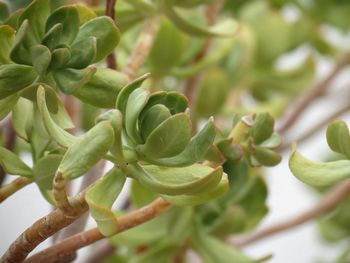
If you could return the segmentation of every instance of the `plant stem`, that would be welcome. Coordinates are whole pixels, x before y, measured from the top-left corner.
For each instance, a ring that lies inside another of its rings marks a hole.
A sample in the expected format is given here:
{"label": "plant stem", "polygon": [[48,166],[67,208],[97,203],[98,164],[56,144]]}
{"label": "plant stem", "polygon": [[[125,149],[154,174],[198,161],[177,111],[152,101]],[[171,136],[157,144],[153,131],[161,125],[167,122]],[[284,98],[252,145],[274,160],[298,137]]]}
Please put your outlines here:
{"label": "plant stem", "polygon": [[152,47],[160,26],[160,17],[159,16],[152,18],[145,21],[143,28],[133,50],[123,71],[127,75],[130,81],[134,79],[138,71],[144,63]]}
{"label": "plant stem", "polygon": [[295,123],[308,107],[313,101],[323,95],[328,88],[329,88],[331,83],[338,75],[350,62],[350,53],[346,53],[336,62],[334,67],[330,73],[322,80],[315,85],[313,89],[301,95],[289,113],[287,112],[286,118],[283,121],[278,130],[279,132],[284,133],[294,125]]}
{"label": "plant stem", "polygon": [[89,209],[85,201],[84,196],[85,193],[81,193],[74,199],[75,202],[80,204],[81,210],[79,215],[73,216],[68,216],[63,213],[60,209],[56,209],[44,217],[40,219],[22,233],[11,245],[4,255],[1,257],[0,262],[3,263],[19,263],[24,261],[27,256],[35,247],[48,238],[63,228],[69,225],[77,219],[83,213]]}
{"label": "plant stem", "polygon": [[280,223],[274,224],[270,227],[260,230],[256,231],[255,233],[249,234],[246,236],[230,238],[230,242],[236,246],[245,246],[279,233],[284,232],[300,225],[318,217],[334,209],[345,199],[350,196],[350,178],[336,186],[325,195],[321,201],[312,208],[305,212],[300,214],[295,217]]}
{"label": "plant stem", "polygon": [[[101,239],[106,238],[99,232],[98,228],[94,228],[87,231],[82,232],[64,240],[59,243],[48,248],[42,251],[31,257],[24,262],[29,263],[54,262],[60,258],[77,250],[81,248],[89,245]],[[159,198],[154,201],[148,205],[119,218],[118,221],[118,229],[115,234],[119,233],[148,221],[165,212],[171,205],[167,202],[160,198]]]}
{"label": "plant stem", "polygon": [[9,197],[16,192],[21,189],[25,186],[33,182],[33,180],[25,177],[18,177],[20,178],[16,178],[16,179],[0,188],[0,203],[7,199]]}
{"label": "plant stem", "polygon": [[[116,0],[107,0],[106,2],[106,6],[105,15],[110,17],[114,22],[115,18],[115,10]],[[112,53],[108,55],[106,60],[107,64],[107,67],[111,69],[117,69],[117,62],[116,57],[113,51],[112,52]]]}

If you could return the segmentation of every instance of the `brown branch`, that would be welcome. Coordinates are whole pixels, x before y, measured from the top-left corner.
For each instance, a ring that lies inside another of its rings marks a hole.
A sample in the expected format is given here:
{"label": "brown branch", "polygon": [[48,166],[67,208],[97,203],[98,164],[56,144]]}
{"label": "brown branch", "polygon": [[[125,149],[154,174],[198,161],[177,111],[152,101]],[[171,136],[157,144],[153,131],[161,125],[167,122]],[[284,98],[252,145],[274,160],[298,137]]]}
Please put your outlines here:
{"label": "brown branch", "polygon": [[330,73],[322,80],[315,85],[314,88],[300,96],[297,100],[291,111],[287,113],[286,117],[278,130],[279,132],[283,133],[294,125],[294,124],[304,112],[313,101],[323,95],[328,88],[329,88],[331,83],[338,75],[350,62],[350,53],[347,53],[341,57],[336,63],[334,67]]}
{"label": "brown branch", "polygon": [[[6,123],[5,127],[4,128],[4,132],[5,148],[11,151],[14,149],[16,141],[16,133],[13,127],[11,119],[9,119]],[[6,177],[6,173],[0,165],[0,187],[1,187]]]}
{"label": "brown branch", "polygon": [[123,72],[128,76],[129,80],[133,80],[137,74],[138,70],[141,68],[149,54],[152,47],[160,26],[160,17],[157,17],[146,20],[139,37],[132,52],[124,69],[123,68]]}
{"label": "brown branch", "polygon": [[16,178],[16,179],[0,188],[0,203],[7,199],[9,197],[16,192],[21,189],[25,186],[33,182],[33,180],[25,177],[18,177],[20,178]]}
{"label": "brown branch", "polygon": [[[59,243],[44,250],[31,257],[24,262],[28,263],[55,262],[66,255],[71,253],[81,248],[89,245],[101,239],[106,238],[99,232],[98,227],[90,230],[82,232],[64,240]],[[148,221],[165,212],[171,205],[167,202],[160,198],[159,198],[154,201],[148,205],[119,218],[118,221],[118,229],[115,234],[119,233]]]}
{"label": "brown branch", "polygon": [[[4,255],[1,257],[0,262],[3,263],[19,263],[24,261],[27,256],[35,247],[48,238],[63,228],[69,225],[77,219],[81,215],[73,216],[68,216],[64,214],[61,210],[57,209],[40,219],[22,233],[11,245]],[[84,197],[84,193],[80,193],[75,199],[76,203],[79,203],[81,208],[81,214],[87,211],[88,207],[85,201]]]}
{"label": "brown branch", "polygon": [[295,217],[280,223],[274,224],[270,227],[260,230],[259,230],[254,233],[246,235],[248,236],[236,237],[230,239],[230,243],[234,244],[236,246],[244,246],[258,241],[267,238],[271,236],[291,229],[309,221],[323,215],[328,212],[332,211],[334,209],[345,199],[350,196],[350,178],[336,186],[325,195],[321,201],[309,210]]}
{"label": "brown branch", "polygon": [[[115,18],[115,10],[116,0],[107,0],[106,2],[106,6],[105,15],[110,17],[114,22]],[[108,55],[106,60],[107,64],[107,67],[111,69],[117,69],[117,62],[116,57],[113,51],[112,52],[112,53]]]}

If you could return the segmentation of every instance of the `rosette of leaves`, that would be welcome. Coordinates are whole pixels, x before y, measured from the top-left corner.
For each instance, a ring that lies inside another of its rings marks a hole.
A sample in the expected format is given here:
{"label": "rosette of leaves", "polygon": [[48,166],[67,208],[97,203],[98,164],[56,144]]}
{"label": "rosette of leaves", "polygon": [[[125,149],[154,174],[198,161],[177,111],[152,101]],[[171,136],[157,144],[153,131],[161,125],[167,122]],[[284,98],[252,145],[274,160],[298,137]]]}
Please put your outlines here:
{"label": "rosette of leaves", "polygon": [[327,129],[327,142],[330,148],[335,152],[343,155],[345,159],[328,162],[317,162],[309,160],[296,151],[296,147],[294,146],[293,152],[289,160],[289,167],[294,176],[305,183],[314,186],[330,186],[340,182],[350,177],[350,139],[348,127],[344,121],[336,120],[329,125]]}
{"label": "rosette of leaves", "polygon": [[274,118],[268,113],[260,113],[252,116],[235,117],[233,127],[231,133],[226,137],[222,136],[221,138],[216,139],[215,143],[207,153],[206,157],[213,162],[223,164],[226,160],[235,162],[239,162],[242,158],[246,159],[251,166],[276,166],[281,160],[281,155],[275,151],[281,145],[282,139],[280,135],[274,132]]}
{"label": "rosette of leaves", "polygon": [[10,16],[6,25],[0,26],[1,43],[3,47],[0,52],[0,99],[5,99],[15,94],[31,98],[35,96],[36,89],[30,89],[38,84],[45,84],[66,94],[71,94],[86,102],[99,107],[112,108],[119,90],[126,83],[126,77],[121,73],[107,69],[95,68],[92,64],[99,62],[112,52],[119,42],[120,34],[118,29],[109,17],[98,17],[88,8],[78,5],[63,6],[51,12],[50,1],[40,0],[35,0],[26,8]]}

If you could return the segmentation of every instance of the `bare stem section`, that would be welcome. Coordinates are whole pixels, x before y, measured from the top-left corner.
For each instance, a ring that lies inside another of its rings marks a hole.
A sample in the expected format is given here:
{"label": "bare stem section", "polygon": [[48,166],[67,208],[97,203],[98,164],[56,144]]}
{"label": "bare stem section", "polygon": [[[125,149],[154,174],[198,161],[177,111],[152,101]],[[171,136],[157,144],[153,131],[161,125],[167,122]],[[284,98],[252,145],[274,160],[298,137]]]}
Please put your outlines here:
{"label": "bare stem section", "polygon": [[316,206],[305,212],[295,217],[280,223],[274,224],[270,227],[261,230],[243,237],[239,237],[231,239],[232,243],[236,246],[243,246],[248,245],[263,239],[279,233],[284,232],[318,217],[332,210],[338,206],[343,200],[350,196],[350,180],[346,180],[331,190]]}
{"label": "bare stem section", "polygon": [[33,182],[33,180],[28,178],[23,177],[19,177],[14,180],[6,185],[0,188],[0,203],[7,199],[9,197],[16,192],[21,189],[25,186]]}
{"label": "bare stem section", "polygon": [[[94,228],[87,231],[82,232],[64,240],[59,243],[48,248],[31,257],[24,262],[29,263],[36,263],[57,262],[66,255],[76,251],[77,250],[93,243],[106,237],[99,232],[98,228]],[[144,207],[134,211],[118,219],[118,229],[115,234],[119,233],[139,225],[148,221],[165,212],[171,205],[163,199],[159,198],[154,201],[148,205]]]}

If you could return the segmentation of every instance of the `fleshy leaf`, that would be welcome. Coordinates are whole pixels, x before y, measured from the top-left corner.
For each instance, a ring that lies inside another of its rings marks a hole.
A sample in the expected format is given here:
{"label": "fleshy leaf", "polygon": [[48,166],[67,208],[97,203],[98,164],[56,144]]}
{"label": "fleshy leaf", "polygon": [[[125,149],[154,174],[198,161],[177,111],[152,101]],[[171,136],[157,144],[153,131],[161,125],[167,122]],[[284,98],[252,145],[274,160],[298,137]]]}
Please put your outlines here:
{"label": "fleshy leaf", "polygon": [[63,25],[60,23],[56,24],[44,35],[44,36],[42,40],[42,44],[46,46],[51,50],[54,51],[55,49],[58,45],[62,35]]}
{"label": "fleshy leaf", "polygon": [[150,203],[155,200],[158,196],[153,192],[146,188],[137,181],[136,180],[132,180],[131,189],[131,198],[133,205],[139,208],[140,207],[142,207]]}
{"label": "fleshy leaf", "polygon": [[51,137],[59,144],[65,147],[68,147],[72,145],[77,139],[76,137],[67,132],[56,123],[51,116],[47,107],[46,103],[45,92],[45,88],[41,86],[40,86],[37,91],[37,101],[39,110],[46,128]]}
{"label": "fleshy leaf", "polygon": [[97,52],[95,57],[94,62],[98,62],[112,52],[119,42],[120,37],[120,33],[113,20],[108,17],[98,17],[91,20],[84,24],[80,29],[75,42],[85,39],[89,37],[95,37],[97,42]]}
{"label": "fleshy leaf", "polygon": [[272,116],[268,113],[259,113],[254,120],[254,123],[250,131],[250,133],[253,138],[255,144],[259,144],[263,142],[269,138],[272,135],[274,126],[274,120]]}
{"label": "fleshy leaf", "polygon": [[213,187],[204,193],[199,194],[195,195],[180,195],[176,196],[162,195],[163,198],[170,203],[180,206],[193,206],[203,204],[208,202],[211,200],[215,199],[220,196],[227,192],[229,183],[228,184],[228,179],[227,174],[223,173],[222,177],[219,183],[219,184],[214,187]]}
{"label": "fleshy leaf", "polygon": [[52,56],[50,68],[53,69],[58,69],[62,68],[67,64],[71,57],[71,53],[69,49],[67,48],[57,48],[52,52]]}
{"label": "fleshy leaf", "polygon": [[282,143],[282,136],[277,133],[273,133],[270,137],[259,145],[260,146],[265,148],[274,149],[279,147]]}
{"label": "fleshy leaf", "polygon": [[36,45],[30,49],[32,64],[34,68],[40,76],[46,74],[46,72],[50,64],[51,60],[51,55],[50,51],[46,46],[42,45]]}
{"label": "fleshy leaf", "polygon": [[56,70],[53,72],[53,76],[55,80],[58,87],[59,87],[61,91],[67,94],[71,94],[75,92],[78,88],[80,88],[86,84],[91,78],[94,73],[96,72],[96,68],[92,66],[89,67],[83,70],[73,69],[60,69]]}
{"label": "fleshy leaf", "polygon": [[116,233],[118,226],[118,221],[116,216],[111,209],[114,202],[117,198],[123,188],[125,181],[125,177],[123,173],[117,168],[113,168],[104,176],[98,181],[91,186],[87,191],[85,197],[87,203],[88,203],[91,215],[95,220],[101,233],[105,236],[110,236]]}
{"label": "fleshy leaf", "polygon": [[80,41],[76,42],[72,45],[70,50],[71,54],[71,58],[66,66],[71,68],[80,69],[86,68],[88,66],[92,63],[96,55],[96,38],[94,37],[88,37],[90,38],[83,39]]}
{"label": "fleshy leaf", "polygon": [[13,126],[18,136],[27,141],[29,141],[29,140],[33,125],[34,117],[33,103],[32,102],[28,100],[20,97],[12,112],[12,118]]}
{"label": "fleshy leaf", "polygon": [[61,36],[59,40],[60,41],[55,44],[71,44],[74,40],[78,33],[79,29],[80,20],[79,19],[79,14],[77,10],[74,6],[64,6],[55,10],[50,16],[46,22],[46,31],[48,31],[54,26],[57,24],[62,24],[62,32]]}
{"label": "fleshy leaf", "polygon": [[61,161],[63,156],[61,155],[55,154],[51,154],[46,156],[45,156],[40,159],[34,164],[33,171],[35,181],[38,186],[41,190],[41,191],[50,190],[52,189],[52,185],[53,179]]}
{"label": "fleshy leaf", "polygon": [[327,133],[327,141],[329,146],[332,150],[336,152],[345,155],[349,160],[350,158],[350,137],[348,128],[346,124],[342,121],[334,121],[328,126]]}
{"label": "fleshy leaf", "polygon": [[191,166],[176,168],[161,167],[152,165],[147,165],[141,166],[137,164],[129,164],[128,168],[130,171],[130,175],[147,188],[155,192],[168,195],[180,195],[184,194],[193,195],[199,195],[204,192],[206,192],[210,189],[214,188],[220,181],[223,173],[221,167],[214,169],[210,167],[199,164],[195,164]]}
{"label": "fleshy leaf", "polygon": [[174,115],[163,122],[155,129],[152,132],[148,137],[144,145],[141,145],[136,148],[136,150],[141,156],[145,156],[146,159],[157,159],[169,157],[172,157],[182,152],[190,141],[192,129],[191,128],[191,123],[189,117],[186,113],[180,113],[175,115]]}
{"label": "fleshy leaf", "polygon": [[32,67],[27,66],[23,65],[9,64],[0,65],[0,99],[5,98],[23,89],[33,83],[37,75]]}
{"label": "fleshy leaf", "polygon": [[15,34],[15,30],[10,27],[11,26],[5,25],[0,25],[0,47],[1,45],[0,54],[0,62],[1,64],[5,64],[10,63],[10,58],[9,56],[13,42],[14,42]]}
{"label": "fleshy leaf", "polygon": [[289,160],[289,166],[291,171],[295,177],[307,184],[315,186],[327,186],[335,184],[350,177],[350,161],[346,160],[342,160],[324,163],[316,162],[311,161],[305,158],[301,155],[295,150],[294,150]]}
{"label": "fleshy leaf", "polygon": [[5,2],[1,1],[0,2],[0,23],[4,21],[9,17],[10,13],[9,7],[8,6]]}
{"label": "fleshy leaf", "polygon": [[163,166],[174,167],[181,167],[191,165],[203,159],[206,154],[214,141],[216,133],[215,126],[212,118],[205,125],[200,132],[193,137],[187,145],[185,149],[179,154],[173,157],[157,159],[147,160],[155,164]]}
{"label": "fleshy leaf", "polygon": [[272,150],[257,146],[253,146],[253,152],[252,154],[255,159],[261,164],[265,166],[274,166],[281,162],[282,157],[279,154]]}
{"label": "fleshy leaf", "polygon": [[17,175],[29,178],[33,178],[33,173],[32,171],[17,155],[10,151],[2,147],[0,147],[0,163],[6,173],[13,175]]}
{"label": "fleshy leaf", "polygon": [[146,140],[151,132],[159,125],[164,121],[170,117],[171,117],[171,113],[167,107],[161,104],[157,104],[153,106],[144,114],[144,116],[141,121],[140,128],[141,135],[143,140]]}
{"label": "fleshy leaf", "polygon": [[82,25],[91,20],[95,18],[96,18],[96,14],[89,8],[86,5],[82,4],[75,4],[74,6],[77,10],[79,14],[80,24],[81,25]]}
{"label": "fleshy leaf", "polygon": [[16,94],[14,94],[12,95],[0,100],[0,120],[4,119],[12,110],[13,108],[16,104],[19,98],[20,97]]}
{"label": "fleshy leaf", "polygon": [[74,96],[85,102],[100,108],[113,108],[115,104],[118,95],[120,91],[127,83],[127,79],[126,75],[118,71],[106,68],[97,68],[96,72],[84,86],[78,89],[74,92]]}
{"label": "fleshy leaf", "polygon": [[113,129],[109,121],[102,121],[96,125],[85,134],[78,138],[71,147],[69,147],[63,158],[58,170],[58,172],[62,173],[63,177],[67,179],[73,179],[82,175],[86,172],[101,159],[102,159],[114,142],[114,136]]}

